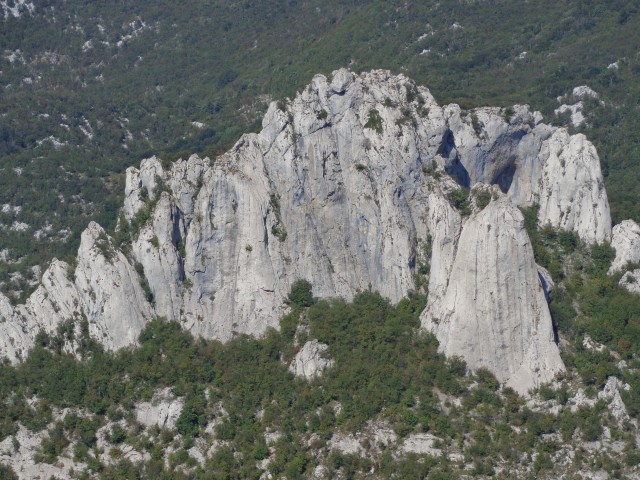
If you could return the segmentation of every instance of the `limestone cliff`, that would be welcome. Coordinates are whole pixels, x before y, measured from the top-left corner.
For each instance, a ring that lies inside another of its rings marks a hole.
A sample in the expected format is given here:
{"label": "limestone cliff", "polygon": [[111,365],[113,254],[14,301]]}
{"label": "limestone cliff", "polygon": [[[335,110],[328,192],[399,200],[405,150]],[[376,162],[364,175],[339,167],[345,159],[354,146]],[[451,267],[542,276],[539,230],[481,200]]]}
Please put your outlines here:
{"label": "limestone cliff", "polygon": [[[112,241],[98,224],[93,223],[83,232],[75,269],[61,261],[54,260],[43,276],[41,284],[24,305],[20,305],[13,309],[7,305],[6,299],[0,298],[0,315],[7,320],[0,324],[0,338],[11,345],[1,353],[13,361],[24,357],[33,345],[37,334],[41,330],[50,334],[56,334],[58,327],[67,321],[75,321],[75,330],[79,333],[80,322],[86,319],[89,334],[109,349],[117,349],[135,343],[139,334],[146,322],[152,318],[152,309],[146,300],[136,271],[124,255],[114,247]],[[72,343],[66,349],[73,349]]]}
{"label": "limestone cliff", "polygon": [[512,111],[495,108],[479,108],[468,113],[464,112],[455,104],[444,108],[450,133],[443,145],[447,157],[446,164],[449,171],[455,174],[461,183],[471,186],[478,182],[498,185],[517,205],[528,206],[534,203],[540,204],[539,223],[576,231],[584,241],[601,243],[611,238],[611,221],[609,207],[597,153],[594,147],[582,134],[569,135],[565,129],[560,129],[541,123],[542,118],[539,112],[531,113],[526,106],[514,106]]}
{"label": "limestone cliff", "polygon": [[[577,231],[586,242],[600,242],[610,237],[609,211],[595,148],[582,136],[543,124],[540,114],[518,105],[512,111],[483,107],[467,113],[455,105],[439,107],[427,89],[402,76],[379,70],[359,75],[341,69],[328,78],[319,74],[292,100],[272,103],[265,116],[261,133],[244,135],[229,152],[213,160],[193,157],[166,165],[154,157],[127,171],[123,217],[118,228],[132,233],[132,242],[121,252],[96,223],[84,233],[75,270],[55,260],[43,276],[43,283],[26,304],[15,308],[0,302],[1,354],[14,360],[26,353],[39,329],[52,332],[67,319],[87,319],[92,334],[110,349],[132,344],[146,321],[155,315],[177,320],[195,335],[226,340],[240,333],[258,335],[278,323],[290,285],[302,277],[312,282],[314,296],[352,298],[358,290],[374,289],[395,303],[416,287],[416,273],[429,268],[429,313],[446,305],[449,313],[424,318],[448,319],[463,329],[461,312],[482,307],[483,322],[501,331],[513,330],[513,338],[500,334],[492,342],[514,340],[514,345],[499,352],[503,367],[490,358],[488,345],[480,346],[483,357],[469,356],[470,366],[488,365],[512,385],[533,385],[550,378],[559,368],[557,349],[548,335],[552,325],[516,205],[541,204],[539,222]],[[478,182],[497,185],[507,194],[468,220],[449,200],[460,185],[470,186]],[[466,273],[462,253],[479,241],[477,228],[487,229],[483,243],[496,259],[509,260],[499,265],[481,264],[488,282],[462,278]],[[517,292],[496,290],[514,277],[519,282]],[[504,301],[496,311],[485,301],[492,292]],[[460,287],[474,281],[478,291],[459,291],[452,304],[453,289]],[[527,301],[512,319],[514,293]],[[148,303],[143,285],[147,286],[154,299]],[[461,354],[449,345],[446,352]],[[530,382],[523,377],[535,372]]]}
{"label": "limestone cliff", "polygon": [[430,299],[422,319],[424,326],[435,334],[440,342],[440,348],[445,354],[462,356],[473,368],[486,367],[495,374],[498,380],[522,393],[552,379],[556,373],[564,370],[554,338],[551,319],[522,215],[508,198],[503,197],[489,203],[485,209],[474,214],[465,224],[460,236],[452,269],[444,296]]}

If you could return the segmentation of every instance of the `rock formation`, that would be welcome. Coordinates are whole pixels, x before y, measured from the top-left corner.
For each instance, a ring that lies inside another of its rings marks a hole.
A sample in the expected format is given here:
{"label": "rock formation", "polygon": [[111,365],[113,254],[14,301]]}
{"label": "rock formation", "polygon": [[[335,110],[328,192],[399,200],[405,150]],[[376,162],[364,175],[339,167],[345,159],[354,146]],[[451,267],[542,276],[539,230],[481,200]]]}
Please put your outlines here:
{"label": "rock formation", "polygon": [[[114,350],[135,343],[140,332],[148,320],[152,319],[152,310],[145,298],[138,274],[123,253],[116,249],[112,240],[98,224],[92,222],[83,233],[77,257],[77,265],[74,269],[65,262],[54,260],[43,275],[41,284],[24,305],[20,305],[13,309],[4,297],[0,298],[0,314],[6,321],[0,324],[0,337],[2,342],[10,344],[1,353],[12,361],[24,358],[34,343],[36,335],[41,330],[49,334],[56,334],[58,327],[68,321],[74,321],[76,333],[80,333],[79,322],[86,320],[89,334],[109,349]],[[73,345],[67,345],[67,349],[73,349]]]}
{"label": "rock formation", "polygon": [[[395,303],[413,290],[416,271],[429,267],[429,313],[424,317],[441,321],[471,331],[479,326],[465,326],[460,312],[483,307],[470,317],[502,332],[493,339],[500,361],[483,345],[468,360],[471,366],[491,366],[507,384],[531,386],[550,378],[561,367],[551,336],[551,322],[516,205],[540,204],[539,222],[575,231],[587,242],[602,242],[610,237],[609,208],[595,148],[581,135],[570,136],[566,130],[544,125],[540,114],[520,105],[510,110],[489,107],[466,112],[456,105],[439,107],[427,89],[402,76],[379,70],[359,75],[341,69],[328,78],[319,74],[292,100],[270,104],[260,133],[243,135],[230,151],[212,161],[195,156],[166,165],[154,157],[127,171],[124,206],[119,228],[133,237],[122,252],[97,224],[91,224],[83,235],[75,270],[55,260],[44,275],[42,284],[25,305],[14,307],[0,300],[0,353],[15,361],[25,355],[39,329],[52,333],[68,319],[87,320],[90,334],[111,349],[133,344],[140,329],[155,315],[178,321],[195,335],[225,341],[240,333],[259,335],[269,327],[277,327],[291,283],[303,277],[312,283],[314,296],[351,298],[359,291],[372,288]],[[457,183],[468,187],[478,182],[497,185],[506,195],[464,223],[465,211],[453,207],[450,198],[460,194]],[[491,283],[482,283],[479,276],[465,280],[464,254],[479,261]],[[477,248],[484,245],[501,265],[490,265]],[[467,282],[475,285],[479,291],[454,293]],[[458,344],[443,342],[445,351],[457,355]],[[491,294],[500,300],[498,311],[489,309]],[[516,341],[505,349],[499,342]],[[523,270],[499,271],[510,266]]]}
{"label": "rock formation", "polygon": [[618,283],[629,291],[633,293],[640,294],[640,269],[637,269],[625,272]]}
{"label": "rock formation", "polygon": [[316,339],[305,343],[298,353],[297,352],[288,369],[296,376],[310,380],[319,376],[328,368],[334,365],[334,360],[325,357],[328,345],[319,343]]}
{"label": "rock formation", "polygon": [[173,395],[170,388],[166,388],[155,392],[150,402],[143,402],[136,405],[135,410],[135,417],[137,422],[147,427],[157,426],[161,428],[174,429],[184,405],[184,399]]}
{"label": "rock formation", "polygon": [[485,367],[494,373],[499,381],[523,393],[553,379],[554,375],[564,369],[554,337],[550,315],[521,212],[505,196],[492,202],[483,210],[473,215],[465,224],[461,233],[446,292],[443,297],[431,299],[423,315],[423,325],[435,334],[440,343],[440,348],[446,355],[459,355],[474,368]]}
{"label": "rock formation", "polygon": [[613,233],[611,245],[616,251],[616,255],[609,270],[609,275],[622,270],[630,263],[640,263],[640,227],[632,220],[625,220],[613,228]]}
{"label": "rock formation", "polygon": [[498,185],[517,205],[529,206],[535,203],[540,205],[539,223],[577,232],[583,240],[591,243],[609,240],[611,235],[611,221],[609,207],[597,153],[592,144],[581,134],[569,135],[565,129],[560,129],[542,124],[539,112],[531,113],[526,106],[514,106],[511,113],[499,108],[479,108],[466,115],[457,105],[444,107],[450,133],[443,143],[447,170],[458,178],[459,182],[471,186],[478,182]]}

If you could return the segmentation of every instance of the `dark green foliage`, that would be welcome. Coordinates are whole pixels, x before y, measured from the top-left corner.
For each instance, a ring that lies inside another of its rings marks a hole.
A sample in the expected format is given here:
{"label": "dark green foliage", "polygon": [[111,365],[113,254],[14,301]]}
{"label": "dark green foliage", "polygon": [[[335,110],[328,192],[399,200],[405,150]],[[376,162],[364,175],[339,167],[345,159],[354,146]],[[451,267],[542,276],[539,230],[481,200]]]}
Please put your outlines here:
{"label": "dark green foliage", "polygon": [[468,216],[471,212],[469,204],[469,190],[463,187],[458,188],[449,193],[448,198],[451,203],[455,208],[459,210],[461,215]]}
{"label": "dark green foliage", "polygon": [[287,233],[285,227],[280,224],[276,225],[274,224],[271,229],[271,233],[280,241],[283,242],[285,241],[287,237]]}
{"label": "dark green foliage", "polygon": [[[341,367],[329,370],[323,382],[326,388],[334,392],[343,407],[337,423],[356,429],[366,419],[381,411],[384,407],[401,401],[409,385],[420,386],[420,391],[414,392],[422,398],[435,385],[446,391],[454,391],[458,388],[455,374],[446,365],[443,358],[436,353],[437,346],[432,336],[413,334],[418,325],[418,316],[424,305],[422,298],[416,297],[403,301],[394,309],[376,293],[364,292],[357,296],[351,304],[336,300],[332,302],[320,301],[308,311],[310,336],[330,345],[329,353]],[[409,418],[405,413],[399,412],[399,418],[403,422]],[[424,419],[431,422],[434,418]]]}
{"label": "dark green foliage", "polygon": [[288,295],[288,299],[291,304],[295,306],[302,307],[310,307],[314,302],[312,291],[312,286],[310,282],[304,279],[299,279],[294,282],[291,287],[290,291]]}
{"label": "dark green foliage", "polygon": [[18,476],[16,474],[10,466],[0,464],[0,480],[18,480]]}
{"label": "dark green foliage", "polygon": [[117,424],[112,427],[110,437],[111,444],[112,443],[117,445],[125,441],[126,437],[126,432],[122,427],[120,424]]}
{"label": "dark green foliage", "polygon": [[[554,321],[560,333],[573,340],[574,347],[561,353],[568,367],[575,368],[586,384],[601,388],[609,376],[620,375],[614,357],[606,350],[601,352],[583,348],[582,340],[586,334],[595,342],[603,344],[623,358],[629,359],[640,352],[640,298],[619,285],[620,274],[611,276],[606,273],[616,252],[609,243],[584,246],[573,232],[568,232],[547,227],[536,229],[538,206],[534,206],[522,210],[526,227],[530,237],[537,263],[547,268],[557,283],[551,294],[550,310]],[[639,416],[640,410],[635,406],[639,398],[635,390],[621,392],[631,416]],[[589,438],[597,437],[600,428],[595,424],[584,428]],[[639,386],[637,376],[627,374],[627,382]]]}
{"label": "dark green foliage", "polygon": [[55,463],[62,450],[69,444],[69,440],[65,437],[63,423],[57,422],[52,430],[50,431],[48,437],[43,438],[41,445],[42,453],[42,457],[37,460],[48,463]]}
{"label": "dark green foliage", "polygon": [[135,262],[135,269],[139,276],[139,281],[145,295],[145,297],[149,302],[153,302],[154,297],[152,292],[145,274],[143,265],[139,262]]}
{"label": "dark green foliage", "polygon": [[628,451],[627,452],[625,456],[625,463],[629,466],[635,466],[640,465],[640,450],[632,449]]}
{"label": "dark green foliage", "polygon": [[510,122],[511,118],[514,114],[515,112],[512,106],[507,106],[509,107],[506,107],[503,114],[504,120],[508,123]]}
{"label": "dark green foliage", "polygon": [[471,116],[471,121],[474,131],[478,136],[482,131],[484,127],[484,126],[479,120],[476,114],[477,113],[472,113]]}
{"label": "dark green foliage", "polygon": [[381,134],[383,130],[382,119],[379,113],[376,109],[370,109],[368,116],[367,121],[364,126],[366,128],[371,129],[375,131],[379,134]]}
{"label": "dark green foliage", "polygon": [[602,244],[594,244],[590,249],[590,256],[592,263],[589,274],[596,276],[603,276],[609,268],[615,256],[615,249],[613,249],[609,243],[604,243]]}
{"label": "dark green foliage", "polygon": [[[559,417],[526,409],[523,399],[508,389],[497,391],[498,381],[484,368],[467,375],[466,365],[460,358],[445,359],[438,351],[434,336],[418,330],[426,299],[413,295],[394,306],[374,292],[362,292],[350,303],[340,300],[312,302],[310,283],[300,280],[298,289],[292,289],[292,312],[281,319],[281,333],[269,329],[261,339],[238,335],[226,344],[200,340],[183,331],[178,323],[156,319],[149,323],[139,337],[140,347],[109,354],[92,345],[81,362],[50,348],[49,340],[35,347],[25,363],[17,367],[0,364],[0,425],[3,438],[14,433],[17,421],[38,430],[52,423],[52,407],[80,407],[96,414],[86,418],[71,413],[55,425],[42,443],[42,460],[53,462],[72,441],[74,459],[85,462],[98,478],[185,478],[179,466],[193,467],[195,478],[259,478],[261,474],[255,463],[271,456],[263,434],[266,428],[282,433],[268,470],[276,477],[308,478],[316,465],[315,451],[322,451],[335,431],[360,431],[372,417],[385,419],[401,437],[420,432],[430,432],[442,439],[443,447],[461,445],[475,475],[493,475],[496,458],[526,463],[521,454],[538,454],[531,467],[545,473],[557,446],[543,436],[557,431],[567,441],[578,431],[580,438],[590,442],[603,436],[603,402],[574,412],[566,408]],[[169,387],[186,401],[174,430],[147,431],[155,440],[146,439],[134,426],[112,425],[109,438],[112,443],[138,445],[150,452],[151,460],[136,466],[124,461],[104,466],[94,455],[97,430],[108,421],[121,421],[136,402],[148,401],[155,389]],[[408,478],[455,478],[447,459],[408,455],[400,460],[384,452],[378,461],[332,452],[325,461],[333,477],[362,478],[375,465],[383,479],[397,474]],[[329,345],[328,355],[336,361],[319,380],[308,382],[294,379],[286,367],[296,348],[293,341],[299,322],[304,322],[310,337]],[[568,367],[576,369],[592,388],[601,386],[608,376],[618,374],[614,358],[605,352],[577,351],[564,356]],[[216,437],[230,444],[219,448],[202,468],[186,454],[197,436],[204,436],[203,426],[212,420],[217,402],[221,402],[227,412],[216,427]],[[632,389],[622,394],[631,415],[638,415],[637,376],[627,373]],[[567,402],[568,390],[541,387],[542,397]],[[169,457],[169,467],[164,466],[163,449],[174,443],[177,433],[183,438]],[[462,406],[440,401],[440,395],[458,395]],[[314,433],[312,451],[299,440]],[[33,409],[27,406],[25,399],[36,395],[40,400]],[[627,453],[628,463],[636,458]]]}
{"label": "dark green foliage", "polygon": [[486,191],[478,191],[475,195],[476,205],[477,203],[478,208],[483,209],[490,203],[491,199],[491,193]]}
{"label": "dark green foliage", "polygon": [[495,377],[488,369],[484,368],[480,368],[474,371],[475,376],[480,386],[487,388],[494,391],[499,387],[499,383]]}
{"label": "dark green foliage", "polygon": [[283,338],[287,341],[292,341],[297,328],[301,311],[300,308],[294,308],[289,314],[283,316],[280,320],[280,333]]}
{"label": "dark green foliage", "polygon": [[176,423],[176,431],[184,436],[196,436],[200,428],[206,424],[206,418],[205,414],[206,406],[206,401],[203,395],[195,395],[187,400]]}
{"label": "dark green foliage", "polygon": [[278,195],[273,192],[270,196],[270,205],[274,213],[275,217],[275,221],[271,228],[271,233],[282,242],[286,241],[287,233],[282,221],[280,205],[280,199]]}

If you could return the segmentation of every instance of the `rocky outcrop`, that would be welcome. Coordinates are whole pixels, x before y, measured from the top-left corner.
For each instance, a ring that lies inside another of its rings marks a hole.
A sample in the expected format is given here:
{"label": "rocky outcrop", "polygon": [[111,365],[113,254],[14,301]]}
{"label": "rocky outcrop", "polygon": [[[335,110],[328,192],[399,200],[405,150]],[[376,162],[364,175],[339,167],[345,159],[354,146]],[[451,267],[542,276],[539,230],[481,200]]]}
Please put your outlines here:
{"label": "rocky outcrop", "polygon": [[598,156],[594,146],[582,134],[569,135],[566,129],[552,127],[541,123],[542,117],[538,112],[531,113],[526,106],[514,106],[512,111],[486,107],[464,113],[456,104],[443,108],[449,129],[441,151],[446,157],[445,168],[463,184],[470,186],[478,182],[497,185],[519,206],[539,205],[539,223],[577,232],[584,241],[601,243],[611,238],[611,221],[609,207]]}
{"label": "rocky outcrop", "polygon": [[306,342],[302,348],[296,354],[288,368],[295,376],[311,380],[322,375],[323,372],[334,365],[334,360],[326,357],[326,352],[329,348],[328,345],[320,343],[316,340]]}
{"label": "rocky outcrop", "polygon": [[574,397],[569,400],[568,404],[572,412],[576,411],[581,407],[593,407],[599,401],[604,401],[612,416],[619,421],[628,420],[629,416],[625,405],[620,393],[620,391],[629,391],[631,386],[617,378],[612,376],[607,378],[607,382],[602,390],[598,392],[596,398],[590,398],[582,388],[578,389]]}
{"label": "rocky outcrop", "polygon": [[61,457],[55,464],[41,463],[36,461],[37,453],[41,451],[41,444],[43,439],[48,437],[49,430],[45,429],[38,432],[33,432],[20,424],[14,436],[8,436],[0,442],[0,464],[10,467],[16,475],[19,480],[46,479],[54,478],[62,480],[72,480],[72,469],[84,466],[80,463],[76,463],[70,458]]}
{"label": "rocky outcrop", "polygon": [[635,269],[627,272],[620,278],[619,285],[625,288],[632,293],[640,294],[640,269]]}
{"label": "rocky outcrop", "polygon": [[25,358],[34,341],[34,336],[29,330],[29,325],[24,322],[22,318],[15,314],[14,308],[6,297],[0,293],[0,354],[3,358],[7,358],[10,362],[14,363],[23,358]]}
{"label": "rocky outcrop", "polygon": [[[133,220],[152,209],[151,219],[140,231],[132,249],[135,259],[142,265],[154,296],[156,314],[179,320],[195,334],[225,340],[237,333],[261,334],[268,326],[277,326],[277,318],[286,311],[283,302],[293,280],[306,277],[313,285],[315,296],[352,298],[357,291],[371,288],[396,302],[412,289],[417,242],[438,229],[439,215],[457,215],[446,199],[446,193],[457,186],[448,178],[437,181],[422,171],[432,164],[443,136],[445,120],[441,110],[426,89],[416,87],[404,77],[392,77],[386,72],[374,72],[358,77],[346,71],[338,71],[330,82],[324,76],[316,76],[310,86],[284,109],[273,104],[265,116],[262,133],[245,135],[230,152],[217,159],[213,166],[195,156],[175,164],[166,172],[156,157],[143,162],[140,169],[128,169],[125,209],[125,218]],[[407,90],[416,88],[415,101],[407,102]],[[428,205],[431,221],[424,218],[424,207]],[[409,111],[401,112],[398,105],[407,105]]]}
{"label": "rocky outcrop", "polygon": [[147,427],[157,426],[161,428],[171,429],[175,428],[177,420],[181,413],[184,405],[184,399],[175,397],[172,393],[170,388],[166,388],[155,392],[150,402],[143,402],[136,405],[135,412],[136,421]]}
{"label": "rocky outcrop", "polygon": [[[135,344],[142,328],[152,316],[152,310],[145,297],[138,275],[123,253],[116,249],[112,240],[98,224],[92,222],[82,234],[75,270],[64,262],[54,259],[43,275],[41,284],[24,305],[20,305],[13,309],[0,299],[0,315],[9,317],[0,325],[4,345],[3,355],[14,361],[24,357],[32,346],[39,331],[55,336],[59,327],[66,322],[73,322],[77,336],[81,333],[80,323],[86,320],[88,333],[102,343],[105,348],[113,350]],[[73,351],[73,342],[65,348]]]}
{"label": "rocky outcrop", "polygon": [[567,230],[574,230],[584,241],[601,243],[610,239],[611,233],[611,220],[609,207],[597,153],[594,146],[581,134],[571,136],[563,129],[559,129],[544,143],[539,155],[539,163],[542,167],[539,191],[533,195],[534,201],[540,205],[539,222],[542,226],[548,224]]}
{"label": "rocky outcrop", "polygon": [[411,435],[404,439],[403,443],[400,446],[400,450],[404,453],[411,453],[421,455],[428,455],[436,458],[442,456],[442,449],[435,446],[442,443],[442,439],[437,437],[430,433],[417,433]]}
{"label": "rocky outcrop", "polygon": [[[396,303],[416,287],[416,273],[428,271],[429,299],[425,323],[443,339],[443,349],[452,354],[465,347],[470,365],[494,368],[500,379],[523,390],[550,378],[561,367],[551,332],[551,323],[524,230],[516,206],[540,205],[538,222],[576,231],[587,242],[602,242],[610,237],[609,209],[595,148],[581,135],[570,136],[566,130],[545,125],[540,114],[520,105],[512,109],[482,108],[466,112],[456,105],[439,107],[427,89],[402,76],[379,70],[359,75],[340,69],[329,78],[318,74],[295,99],[269,105],[261,133],[244,135],[229,152],[212,161],[195,156],[166,165],[154,156],[127,170],[124,206],[119,228],[133,238],[124,255],[96,223],[85,231],[74,272],[64,262],[54,262],[43,276],[43,283],[25,305],[1,307],[10,325],[0,324],[8,339],[1,340],[2,354],[15,360],[26,353],[39,329],[51,332],[68,319],[88,322],[90,334],[112,349],[132,344],[144,324],[155,315],[176,320],[195,335],[225,341],[238,334],[259,335],[279,322],[291,284],[301,278],[311,281],[314,296],[352,298],[357,292],[371,288]],[[451,196],[461,197],[458,184],[469,187],[478,182],[497,186],[506,195],[484,208],[478,196],[498,196],[496,189],[475,187],[470,204],[474,214],[464,223],[465,210],[452,207]],[[478,335],[460,335],[466,340],[451,344],[450,326]],[[481,254],[478,245],[489,248],[491,258]],[[463,278],[472,266],[478,261],[469,280]],[[468,280],[476,290],[462,289]]]}
{"label": "rocky outcrop", "polygon": [[613,233],[611,245],[616,251],[616,255],[609,270],[609,275],[622,270],[628,263],[640,263],[640,226],[632,220],[625,220],[613,228]]}
{"label": "rocky outcrop", "polygon": [[[330,80],[317,75],[307,89],[287,105],[272,104],[265,117],[262,132],[243,136],[230,152],[217,159],[214,165],[195,156],[164,169],[156,157],[143,162],[140,169],[128,169],[124,218],[132,220],[151,209],[151,221],[141,228],[133,247],[134,258],[142,264],[155,299],[156,314],[179,320],[195,334],[225,340],[237,333],[260,334],[284,312],[283,301],[291,283],[301,277],[311,281],[316,297],[351,297],[359,290],[371,288],[396,302],[413,288],[414,271],[421,245],[431,238],[430,294],[435,297],[444,293],[461,224],[461,216],[450,204],[446,196],[456,188],[449,178],[433,174],[443,167],[461,183],[481,182],[498,184],[518,204],[527,205],[545,200],[539,221],[577,230],[588,242],[606,239],[608,206],[601,184],[597,155],[580,155],[580,149],[566,149],[565,172],[547,152],[550,144],[575,142],[565,131],[542,124],[540,115],[518,105],[509,119],[503,109],[482,108],[468,113],[455,106],[439,107],[426,89],[416,86],[406,78],[379,71],[358,76],[341,69]],[[584,167],[590,172],[573,184],[562,176],[576,174],[569,166]],[[589,205],[598,204],[593,216],[585,219],[587,196]],[[567,201],[555,187],[561,182],[568,184]],[[591,153],[592,147],[579,137],[576,141]]]}
{"label": "rocky outcrop", "polygon": [[554,339],[552,324],[543,289],[540,283],[531,245],[525,229],[522,214],[506,196],[492,202],[483,210],[473,215],[465,224],[459,239],[455,258],[444,297],[429,300],[429,304],[422,317],[423,326],[434,333],[440,342],[440,348],[445,354],[462,356],[471,368],[486,367],[495,374],[498,380],[522,393],[552,379],[555,374],[565,369]]}

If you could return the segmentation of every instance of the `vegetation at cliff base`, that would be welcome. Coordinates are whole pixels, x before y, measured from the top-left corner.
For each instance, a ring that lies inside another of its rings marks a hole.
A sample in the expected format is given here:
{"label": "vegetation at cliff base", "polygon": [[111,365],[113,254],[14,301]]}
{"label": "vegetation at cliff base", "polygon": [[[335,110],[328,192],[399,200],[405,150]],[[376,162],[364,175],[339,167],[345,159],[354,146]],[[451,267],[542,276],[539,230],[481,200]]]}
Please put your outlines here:
{"label": "vegetation at cliff base", "polygon": [[[82,361],[63,352],[65,329],[52,336],[42,334],[28,358],[18,366],[0,365],[0,441],[16,435],[20,424],[35,433],[47,428],[36,459],[54,464],[62,454],[87,465],[75,478],[113,478],[258,479],[263,471],[257,464],[268,458],[267,472],[292,479],[307,478],[320,463],[331,477],[364,478],[372,468],[383,478],[393,478],[399,471],[408,478],[459,478],[465,465],[473,465],[473,476],[492,475],[500,464],[531,468],[541,477],[553,474],[550,455],[561,446],[547,438],[556,434],[565,442],[595,441],[602,436],[604,427],[619,441],[633,444],[633,438],[604,413],[603,401],[574,410],[568,408],[570,382],[559,389],[544,388],[538,395],[565,407],[560,416],[530,408],[522,398],[509,389],[498,390],[498,381],[485,369],[469,373],[463,361],[438,354],[436,338],[419,328],[419,316],[425,305],[425,298],[413,295],[394,306],[374,292],[362,292],[352,300],[308,300],[308,282],[299,281],[290,292],[293,311],[282,319],[281,332],[270,329],[260,339],[240,335],[226,344],[194,338],[176,323],[156,318],[141,333],[138,347],[107,353],[84,333],[74,340]],[[394,455],[391,443],[369,443],[368,455],[347,454],[332,446],[340,435],[368,437],[381,428],[399,444],[413,435],[429,434],[438,439],[437,451],[460,452],[455,462],[446,455]],[[174,428],[145,427],[136,420],[135,406],[152,399],[154,392],[167,388],[184,402]],[[325,354],[335,362],[322,376],[310,381],[295,378],[287,367],[304,342],[313,338],[329,346]],[[608,363],[604,356],[572,349],[563,352],[570,371],[598,370]],[[124,447],[151,454],[149,459],[135,464],[118,456]],[[194,445],[219,445],[201,464],[190,452]],[[631,415],[640,415],[631,398],[625,398]],[[610,473],[623,468],[605,456]],[[586,457],[573,463],[576,470],[591,460]],[[106,434],[107,451],[97,442]],[[605,375],[621,374],[614,365]]]}

